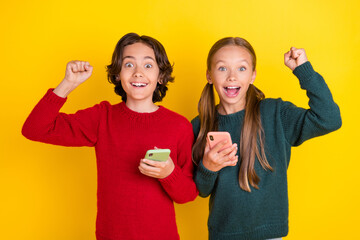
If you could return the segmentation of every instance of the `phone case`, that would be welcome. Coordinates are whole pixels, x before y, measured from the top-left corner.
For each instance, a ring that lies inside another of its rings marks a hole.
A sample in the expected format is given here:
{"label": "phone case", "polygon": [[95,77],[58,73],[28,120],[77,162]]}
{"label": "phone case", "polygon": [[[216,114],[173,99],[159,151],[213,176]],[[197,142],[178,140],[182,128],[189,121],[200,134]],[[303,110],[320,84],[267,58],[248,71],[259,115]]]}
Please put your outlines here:
{"label": "phone case", "polygon": [[216,132],[209,132],[208,131],[207,138],[208,143],[209,141],[210,149],[214,147],[217,144],[222,141],[227,140],[227,142],[220,150],[220,151],[228,147],[232,146],[232,142],[230,134],[227,132],[223,132],[220,131]]}
{"label": "phone case", "polygon": [[158,161],[167,161],[167,160],[169,157],[170,153],[170,149],[151,149],[146,152],[145,157],[146,159]]}

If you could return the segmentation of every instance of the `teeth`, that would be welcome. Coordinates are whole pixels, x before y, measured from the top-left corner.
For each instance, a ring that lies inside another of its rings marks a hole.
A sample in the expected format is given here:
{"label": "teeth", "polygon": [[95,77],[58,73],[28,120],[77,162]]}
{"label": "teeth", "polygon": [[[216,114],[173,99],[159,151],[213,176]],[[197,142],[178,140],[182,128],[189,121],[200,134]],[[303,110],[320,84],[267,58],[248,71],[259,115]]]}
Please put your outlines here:
{"label": "teeth", "polygon": [[240,87],[224,87],[227,89],[238,89]]}
{"label": "teeth", "polygon": [[147,85],[148,84],[142,83],[131,83],[132,86],[139,87],[143,87]]}

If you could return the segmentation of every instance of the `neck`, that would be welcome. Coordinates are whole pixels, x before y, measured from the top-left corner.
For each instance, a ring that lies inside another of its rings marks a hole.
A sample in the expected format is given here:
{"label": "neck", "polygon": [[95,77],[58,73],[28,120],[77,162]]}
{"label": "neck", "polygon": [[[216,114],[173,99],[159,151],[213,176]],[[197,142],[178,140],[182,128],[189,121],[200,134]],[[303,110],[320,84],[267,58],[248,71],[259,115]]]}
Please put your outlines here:
{"label": "neck", "polygon": [[126,106],[130,109],[135,112],[142,113],[149,113],[154,112],[160,107],[156,105],[151,101],[144,101],[138,100],[140,101],[135,100],[127,99],[126,104]]}

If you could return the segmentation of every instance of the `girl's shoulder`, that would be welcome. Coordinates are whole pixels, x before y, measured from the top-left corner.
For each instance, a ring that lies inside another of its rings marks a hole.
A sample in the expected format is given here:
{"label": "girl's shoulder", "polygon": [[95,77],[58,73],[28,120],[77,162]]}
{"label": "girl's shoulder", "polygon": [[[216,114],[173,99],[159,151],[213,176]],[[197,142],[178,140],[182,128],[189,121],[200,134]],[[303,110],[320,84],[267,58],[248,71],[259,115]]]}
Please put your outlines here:
{"label": "girl's shoulder", "polygon": [[263,109],[273,108],[283,103],[284,101],[280,98],[266,98],[260,101],[260,108]]}
{"label": "girl's shoulder", "polygon": [[296,106],[292,103],[288,101],[286,101],[281,98],[266,98],[260,101],[260,111],[262,114],[265,113],[281,111],[284,109],[295,107]]}
{"label": "girl's shoulder", "polygon": [[196,129],[200,127],[200,120],[199,115],[195,117],[191,120],[191,123],[194,129]]}
{"label": "girl's shoulder", "polygon": [[191,122],[193,130],[194,136],[195,134],[196,138],[200,130],[200,120],[199,116],[197,116],[191,120]]}
{"label": "girl's shoulder", "polygon": [[192,125],[196,124],[200,124],[200,122],[199,115],[195,117],[191,120],[191,124],[194,124]]}

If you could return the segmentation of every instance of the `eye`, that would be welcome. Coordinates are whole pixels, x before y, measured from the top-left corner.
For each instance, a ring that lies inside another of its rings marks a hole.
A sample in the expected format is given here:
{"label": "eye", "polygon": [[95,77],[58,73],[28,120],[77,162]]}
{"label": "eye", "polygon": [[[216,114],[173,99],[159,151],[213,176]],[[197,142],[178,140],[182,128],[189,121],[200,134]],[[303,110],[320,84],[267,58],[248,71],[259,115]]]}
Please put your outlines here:
{"label": "eye", "polygon": [[147,64],[146,63],[145,68],[152,68],[152,65],[151,64]]}
{"label": "eye", "polygon": [[241,67],[240,66],[239,71],[245,71],[247,69],[245,67]]}
{"label": "eye", "polygon": [[218,70],[221,71],[226,71],[226,68],[224,67],[219,67]]}
{"label": "eye", "polygon": [[133,65],[132,63],[131,63],[125,63],[124,66],[129,68],[134,66]]}

